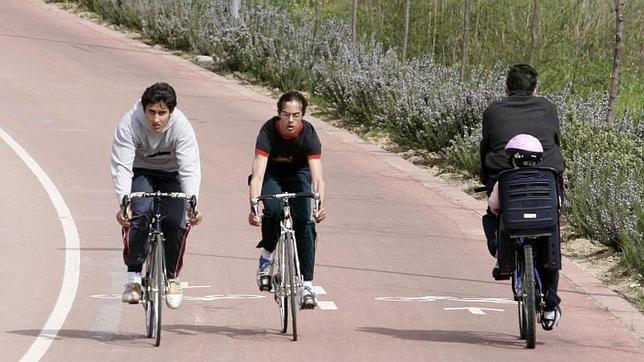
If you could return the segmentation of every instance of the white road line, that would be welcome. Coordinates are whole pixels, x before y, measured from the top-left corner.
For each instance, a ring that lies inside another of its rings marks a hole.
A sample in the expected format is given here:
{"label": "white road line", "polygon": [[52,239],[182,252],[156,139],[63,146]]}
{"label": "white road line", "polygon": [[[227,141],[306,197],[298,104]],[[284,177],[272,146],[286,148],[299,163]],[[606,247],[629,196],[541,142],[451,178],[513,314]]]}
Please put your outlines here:
{"label": "white road line", "polygon": [[47,193],[57,213],[62,226],[65,238],[65,264],[62,285],[54,308],[43,328],[30,347],[20,361],[38,361],[45,353],[57,335],[65,320],[72,306],[77,290],[79,279],[80,260],[79,239],[77,228],[70,212],[61,194],[53,182],[30,155],[8,134],[0,128],[0,136],[7,144],[22,160],[36,177]]}
{"label": "white road line", "polygon": [[316,295],[325,295],[327,294],[325,290],[324,290],[322,286],[313,286],[312,288]]}
{"label": "white road line", "polygon": [[332,301],[318,301],[317,304],[320,310],[336,310],[338,309],[334,302]]}

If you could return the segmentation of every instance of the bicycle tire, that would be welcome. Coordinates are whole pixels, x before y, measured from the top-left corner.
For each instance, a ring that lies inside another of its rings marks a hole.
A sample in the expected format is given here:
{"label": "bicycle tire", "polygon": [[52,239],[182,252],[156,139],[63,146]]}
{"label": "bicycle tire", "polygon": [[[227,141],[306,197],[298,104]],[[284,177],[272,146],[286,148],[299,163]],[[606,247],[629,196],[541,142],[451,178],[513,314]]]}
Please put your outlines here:
{"label": "bicycle tire", "polygon": [[297,315],[298,303],[296,302],[297,292],[297,273],[295,269],[295,264],[293,248],[294,248],[294,241],[291,235],[287,233],[286,240],[286,255],[288,267],[288,282],[289,292],[286,294],[289,294],[291,307],[290,305],[292,324],[292,331],[293,341],[297,341]]}
{"label": "bicycle tire", "polygon": [[516,252],[516,261],[515,263],[517,270],[512,273],[512,285],[514,298],[517,302],[517,311],[519,326],[519,333],[521,341],[526,339],[526,325],[524,315],[525,311],[524,310],[525,306],[522,293],[522,286],[523,264],[522,255]]}
{"label": "bicycle tire", "polygon": [[146,324],[146,335],[149,339],[153,337],[154,323],[154,319],[152,314],[154,308],[153,301],[151,297],[151,276],[153,268],[151,264],[153,259],[150,256],[149,259],[146,263],[144,277],[142,280],[142,287],[144,295],[143,300],[143,305],[145,314]]}
{"label": "bicycle tire", "polygon": [[288,324],[288,303],[286,285],[287,280],[285,275],[286,271],[284,264],[285,260],[284,253],[283,240],[279,240],[278,245],[278,249],[276,253],[275,252],[276,258],[273,265],[277,265],[279,269],[278,272],[273,274],[273,279],[274,285],[273,289],[275,294],[275,299],[278,305],[280,316],[281,329],[280,330],[283,335],[287,332]]}
{"label": "bicycle tire", "polygon": [[524,299],[524,309],[525,313],[524,315],[526,326],[526,347],[530,349],[534,348],[536,343],[536,303],[535,284],[534,263],[532,247],[531,245],[524,245],[524,255],[523,266],[524,266],[522,282],[522,287]]}
{"label": "bicycle tire", "polygon": [[162,314],[162,301],[164,294],[163,292],[165,287],[164,278],[164,272],[163,268],[164,254],[161,235],[157,235],[153,244],[154,261],[153,266],[153,274],[154,276],[152,286],[155,303],[155,307],[153,313],[154,317],[154,330],[153,332],[155,340],[155,346],[159,346],[161,338]]}

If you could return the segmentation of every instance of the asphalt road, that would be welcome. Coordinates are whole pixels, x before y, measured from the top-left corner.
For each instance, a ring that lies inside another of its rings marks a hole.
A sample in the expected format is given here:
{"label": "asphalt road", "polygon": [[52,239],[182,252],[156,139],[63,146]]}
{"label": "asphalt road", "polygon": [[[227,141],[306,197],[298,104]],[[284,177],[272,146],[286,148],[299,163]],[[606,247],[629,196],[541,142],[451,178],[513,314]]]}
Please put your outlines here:
{"label": "asphalt road", "polygon": [[[480,226],[481,203],[397,157],[311,117],[323,142],[323,161],[328,188],[328,220],[320,224],[315,281],[323,308],[299,313],[299,341],[280,334],[277,309],[270,295],[258,292],[254,281],[259,230],[247,225],[247,177],[252,162],[255,136],[262,123],[276,112],[276,100],[211,73],[180,58],[68,14],[36,0],[3,0],[0,5],[0,165],[2,172],[0,192],[0,232],[4,254],[0,278],[3,284],[0,308],[0,360],[88,361],[209,360],[225,361],[290,360],[321,361],[471,361],[513,360],[530,361],[578,359],[584,361],[644,361],[643,349],[637,337],[641,330],[641,314],[624,307],[617,296],[566,259],[560,286],[564,319],[554,332],[538,330],[536,350],[526,350],[518,335],[516,308],[507,282],[494,282],[489,274],[493,261],[487,253]],[[171,83],[178,92],[179,106],[193,123],[201,148],[203,173],[201,207],[207,220],[191,232],[181,280],[188,283],[184,305],[177,311],[165,310],[161,346],[156,349],[144,335],[143,308],[119,303],[125,277],[119,230],[113,217],[119,203],[112,190],[109,169],[109,152],[115,124],[150,84],[162,80]]]}

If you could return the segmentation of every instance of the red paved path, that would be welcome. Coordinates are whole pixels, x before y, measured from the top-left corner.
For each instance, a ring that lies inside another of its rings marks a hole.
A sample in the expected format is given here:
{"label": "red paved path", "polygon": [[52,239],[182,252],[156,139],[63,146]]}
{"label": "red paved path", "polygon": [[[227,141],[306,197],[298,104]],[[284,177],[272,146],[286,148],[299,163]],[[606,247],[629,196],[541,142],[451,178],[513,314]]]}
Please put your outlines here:
{"label": "red paved path", "polygon": [[[42,360],[200,360],[251,361],[292,356],[313,361],[457,361],[511,359],[531,361],[575,359],[586,361],[644,361],[642,345],[614,314],[630,320],[641,337],[642,315],[620,305],[620,299],[567,260],[560,287],[565,317],[557,331],[546,333],[539,329],[537,350],[527,351],[517,336],[515,305],[474,302],[465,298],[510,298],[509,284],[491,281],[489,270],[492,264],[482,240],[479,215],[483,204],[435,179],[398,158],[314,119],[323,143],[323,159],[328,186],[328,220],[321,225],[315,284],[327,290],[319,299],[334,302],[338,309],[299,313],[300,340],[295,343],[278,333],[277,309],[269,298],[240,300],[187,300],[180,310],[165,313],[162,346],[154,349],[149,339],[143,338],[143,315],[141,307],[123,305],[117,300],[91,297],[121,293],[124,277],[118,229],[112,218],[118,202],[112,192],[109,171],[109,151],[114,125],[147,86],[160,79],[172,83],[178,91],[179,105],[193,122],[201,145],[204,172],[201,204],[207,220],[191,234],[182,278],[192,285],[210,286],[186,290],[186,296],[258,294],[254,282],[259,231],[246,225],[247,206],[245,178],[249,171],[256,132],[263,121],[275,112],[275,101],[181,60],[34,0],[2,0],[0,10],[0,127],[19,143],[44,170],[62,194],[80,234],[80,279],[73,307]],[[5,256],[0,278],[5,284],[0,311],[0,348],[3,360],[19,360],[28,350],[52,312],[61,287],[66,250],[61,224],[45,191],[22,161],[4,142],[0,142],[0,164],[3,174],[0,190],[0,233]],[[451,297],[431,302],[392,302],[376,298],[442,296]],[[466,310],[444,310],[467,307],[503,309],[478,316]]]}

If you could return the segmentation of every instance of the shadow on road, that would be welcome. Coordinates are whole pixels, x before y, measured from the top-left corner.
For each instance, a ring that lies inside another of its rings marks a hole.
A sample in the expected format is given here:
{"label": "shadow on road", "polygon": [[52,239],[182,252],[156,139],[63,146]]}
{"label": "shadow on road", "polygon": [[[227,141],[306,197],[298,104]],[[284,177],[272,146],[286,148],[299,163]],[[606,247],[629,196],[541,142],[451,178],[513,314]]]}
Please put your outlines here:
{"label": "shadow on road", "polygon": [[43,333],[46,338],[53,339],[56,341],[61,341],[67,339],[81,339],[92,340],[108,344],[115,344],[133,346],[140,346],[142,347],[148,345],[140,343],[150,340],[144,334],[121,334],[110,332],[86,330],[68,329],[59,330],[54,337],[55,331],[42,330],[29,329],[31,330],[20,330],[6,331],[9,333],[36,337]]}
{"label": "shadow on road", "polygon": [[273,340],[277,337],[282,338],[286,341],[290,341],[290,338],[286,338],[276,329],[267,329],[251,327],[241,327],[223,326],[203,325],[175,324],[171,325],[164,325],[163,330],[182,335],[205,334],[209,334],[226,336],[234,339],[247,340],[264,340],[269,339]]}
{"label": "shadow on road", "polygon": [[377,327],[362,327],[355,330],[359,332],[364,332],[384,335],[406,340],[413,340],[433,342],[459,343],[490,346],[509,349],[525,349],[525,342],[521,340],[516,335],[476,331],[438,330],[415,330],[397,329]]}
{"label": "shadow on road", "polygon": [[[148,347],[152,340],[148,338],[142,333],[138,334],[98,331],[88,330],[66,329],[61,330],[54,336],[54,331],[44,331],[33,329],[27,330],[19,330],[7,331],[6,333],[36,337],[42,333],[48,338],[58,341],[62,341],[68,339],[81,339],[98,341],[102,343],[120,345],[135,347]],[[249,327],[216,326],[200,325],[174,324],[174,325],[162,325],[162,335],[184,335],[209,334],[220,335],[242,340],[273,340],[284,339],[287,343],[291,339],[286,337],[277,330],[271,330]]]}

